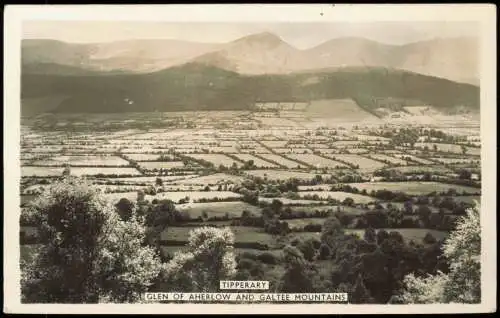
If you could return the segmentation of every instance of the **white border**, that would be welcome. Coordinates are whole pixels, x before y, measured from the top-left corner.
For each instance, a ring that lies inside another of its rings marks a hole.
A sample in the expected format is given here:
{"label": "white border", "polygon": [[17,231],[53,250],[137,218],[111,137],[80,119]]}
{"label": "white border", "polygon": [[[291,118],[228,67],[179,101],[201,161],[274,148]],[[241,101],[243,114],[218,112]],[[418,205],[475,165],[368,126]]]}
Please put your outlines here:
{"label": "white border", "polygon": [[[275,5],[248,4],[244,5],[84,5],[74,6],[10,5],[5,7],[4,22],[4,224],[4,312],[13,313],[117,313],[125,314],[164,313],[174,314],[193,313],[233,313],[237,314],[256,313],[295,313],[300,314],[323,313],[347,314],[358,313],[386,314],[405,313],[468,313],[496,311],[496,108],[496,15],[495,6],[491,4],[453,4],[348,5],[330,5],[324,4],[302,5]],[[481,90],[482,190],[481,210],[482,242],[482,286],[483,302],[478,305],[447,304],[443,305],[337,305],[330,304],[244,305],[159,304],[124,305],[68,305],[48,304],[26,305],[20,304],[19,279],[19,213],[20,199],[19,192],[20,170],[20,51],[21,25],[23,20],[112,20],[186,22],[334,22],[345,21],[354,22],[398,21],[480,21],[481,47]]]}

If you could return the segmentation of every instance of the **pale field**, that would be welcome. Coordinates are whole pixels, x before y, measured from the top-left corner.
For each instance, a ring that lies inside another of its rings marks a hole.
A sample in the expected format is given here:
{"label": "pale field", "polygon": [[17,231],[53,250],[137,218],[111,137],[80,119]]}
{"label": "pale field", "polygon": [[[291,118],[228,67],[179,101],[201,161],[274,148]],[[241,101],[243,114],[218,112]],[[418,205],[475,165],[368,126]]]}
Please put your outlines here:
{"label": "pale field", "polygon": [[376,160],[383,160],[388,161],[393,164],[400,165],[406,165],[408,164],[407,161],[393,157],[383,154],[369,154],[369,157]]}
{"label": "pale field", "polygon": [[297,193],[302,197],[309,195],[318,195],[322,199],[326,199],[331,198],[337,200],[343,201],[347,198],[352,198],[355,203],[366,204],[371,202],[378,201],[377,199],[371,197],[358,194],[351,193],[338,191],[306,191]]}
{"label": "pale field", "polygon": [[405,193],[409,195],[423,195],[428,194],[435,191],[438,192],[446,192],[451,188],[456,190],[460,193],[464,191],[468,193],[480,193],[480,189],[476,188],[458,185],[440,183],[436,182],[419,182],[414,181],[410,182],[377,182],[355,183],[348,184],[360,190],[366,189],[367,191],[378,190],[400,191]]}
{"label": "pale field", "polygon": [[358,134],[354,136],[357,140],[366,141],[382,141],[389,142],[392,140],[390,139],[385,137],[368,135]]}
{"label": "pale field", "polygon": [[417,166],[408,166],[394,167],[389,169],[392,170],[398,171],[402,173],[412,173],[416,172],[423,173],[431,173],[439,174],[450,173],[453,171],[441,165],[430,165],[426,166],[424,165],[421,165]]}
{"label": "pale field", "polygon": [[434,157],[436,158],[431,158],[431,159],[439,162],[445,164],[464,164],[473,163],[480,164],[482,160],[478,159],[474,160],[473,158],[444,158]]}
{"label": "pale field", "polygon": [[261,154],[259,155],[265,159],[270,160],[279,164],[287,168],[297,168],[298,166],[303,167],[303,165],[291,160],[284,158],[281,156],[274,154]]}
{"label": "pale field", "polygon": [[407,157],[411,158],[412,161],[425,165],[429,165],[434,164],[434,162],[421,158],[412,155],[404,154],[393,154],[394,157],[399,158]]}
{"label": "pale field", "polygon": [[274,117],[270,118],[266,117],[260,117],[256,118],[261,124],[265,126],[276,127],[292,127],[290,128],[297,127],[301,127],[301,125],[296,122],[289,119],[278,117]]}
{"label": "pale field", "polygon": [[62,151],[63,147],[64,146],[50,146],[47,145],[43,146],[37,146],[29,149],[29,152],[34,153],[59,153]]}
{"label": "pale field", "polygon": [[73,167],[69,170],[71,175],[80,176],[89,176],[101,174],[106,175],[142,175],[139,171],[134,168],[123,167],[117,168],[119,167]]}
{"label": "pale field", "polygon": [[351,154],[364,154],[369,153],[370,150],[365,148],[348,148],[347,151]]}
{"label": "pale field", "polygon": [[194,177],[185,179],[179,182],[174,182],[179,184],[194,185],[208,185],[229,184],[234,184],[243,182],[245,180],[243,177],[231,175],[223,173],[216,173],[210,175]]}
{"label": "pale field", "polygon": [[[125,155],[125,157],[131,160],[138,161],[155,161],[160,159],[161,155],[162,154],[135,154],[129,153]],[[169,158],[173,158],[172,157],[171,155],[165,155],[168,156]]]}
{"label": "pale field", "polygon": [[145,161],[143,162],[138,162],[139,166],[144,169],[148,170],[161,169],[167,169],[183,168],[185,164],[181,161],[161,162]]}
{"label": "pale field", "polygon": [[33,162],[34,165],[45,165],[50,166],[68,164],[72,166],[128,166],[129,162],[119,157],[115,156],[105,156],[83,155],[75,156],[63,155],[51,157],[43,160]]}
{"label": "pale field", "polygon": [[[146,176],[130,177],[120,178],[104,179],[105,180],[116,181],[128,183],[132,184],[141,183],[149,183],[153,184],[155,183],[157,178],[159,178],[164,182],[173,182],[181,180],[185,180],[191,178],[197,177],[199,175],[195,174],[190,174],[186,175],[163,176],[156,177],[158,176]],[[98,179],[98,180],[102,180],[103,179]]]}
{"label": "pale field", "polygon": [[348,140],[339,140],[331,143],[331,144],[333,147],[342,148],[354,146],[359,146],[363,144],[363,142],[362,141]]}
{"label": "pale field", "polygon": [[259,197],[259,202],[264,202],[271,203],[275,200],[279,200],[280,201],[285,205],[305,205],[303,206],[312,205],[316,206],[319,204],[326,204],[329,202],[325,201],[317,200],[297,199],[291,199],[282,197],[274,198]]}
{"label": "pale field", "polygon": [[41,177],[48,176],[58,176],[62,175],[64,168],[52,167],[29,166],[28,166],[22,166],[21,169],[21,176],[24,177],[32,177],[37,176]]}
{"label": "pale field", "polygon": [[297,154],[310,153],[314,152],[311,149],[307,148],[295,148],[289,147],[287,148],[276,148],[272,149],[277,153],[282,154]]}
{"label": "pale field", "polygon": [[321,100],[312,101],[306,109],[306,114],[313,117],[326,117],[341,118],[345,121],[359,121],[369,119],[377,119],[375,116],[365,111],[361,108],[351,99],[327,99]]}
{"label": "pale field", "polygon": [[[257,177],[266,178],[269,180],[286,180],[294,178],[305,180],[310,180],[315,178],[317,174],[313,173],[303,172],[298,171],[280,170],[248,170],[244,172],[248,175]],[[327,177],[330,175],[325,175],[319,174],[323,177]]]}
{"label": "pale field", "polygon": [[326,143],[312,143],[308,145],[310,147],[308,148],[315,149],[320,149],[329,148],[329,145]]}
{"label": "pale field", "polygon": [[[429,143],[425,142],[426,143],[417,143],[416,142],[415,147],[423,148],[427,145],[430,150],[433,150],[434,145],[436,145],[438,150],[443,152],[462,153],[462,149],[460,145],[450,144],[433,143]],[[480,155],[481,152],[481,148],[466,147],[467,151],[466,154],[475,155]]]}
{"label": "pale field", "polygon": [[287,157],[294,160],[298,160],[304,162],[317,168],[318,169],[326,167],[327,168],[333,168],[340,167],[344,168],[348,167],[348,166],[340,162],[329,159],[324,158],[313,154],[288,154]]}
{"label": "pale field", "polygon": [[176,202],[187,197],[191,198],[189,202],[193,202],[194,200],[205,199],[211,199],[215,198],[224,199],[234,198],[237,199],[243,196],[240,194],[228,191],[180,191],[178,192],[168,192],[158,193],[156,196],[146,195],[146,199],[151,200],[156,199],[160,200],[161,199],[168,199]]}
{"label": "pale field", "polygon": [[339,153],[341,150],[337,148],[334,149],[330,148],[324,148],[320,149],[315,149],[315,151],[319,151],[319,153],[324,154],[332,154]]}
{"label": "pale field", "polygon": [[241,153],[247,153],[264,154],[269,154],[272,152],[267,149],[263,147],[257,147],[253,148],[244,148],[246,149],[240,148],[239,151]]}
{"label": "pale field", "polygon": [[189,156],[196,159],[200,159],[205,160],[214,164],[215,168],[221,165],[228,167],[231,167],[235,162],[238,167],[239,167],[243,164],[234,160],[233,159],[221,154],[190,154]]}
{"label": "pale field", "polygon": [[251,160],[253,160],[254,164],[256,167],[265,168],[277,168],[278,166],[274,164],[267,161],[261,159],[257,157],[248,154],[244,154],[238,153],[240,154],[234,154],[236,157],[245,162]]}
{"label": "pale field", "polygon": [[374,170],[382,168],[386,166],[385,164],[356,154],[337,154],[328,156],[335,160],[336,159],[343,160],[341,161],[352,163],[358,165],[360,169],[372,169]]}
{"label": "pale field", "polygon": [[287,143],[289,141],[283,140],[261,140],[261,143],[270,148],[280,148],[284,147]]}

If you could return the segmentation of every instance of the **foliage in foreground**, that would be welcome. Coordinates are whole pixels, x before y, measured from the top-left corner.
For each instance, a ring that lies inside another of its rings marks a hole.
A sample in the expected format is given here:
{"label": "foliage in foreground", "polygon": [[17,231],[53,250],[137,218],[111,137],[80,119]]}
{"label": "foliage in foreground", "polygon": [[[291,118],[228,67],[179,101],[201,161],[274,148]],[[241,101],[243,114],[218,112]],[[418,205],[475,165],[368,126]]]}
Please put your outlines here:
{"label": "foliage in foreground", "polygon": [[450,235],[443,247],[443,255],[448,260],[450,267],[450,271],[446,274],[439,272],[435,275],[431,275],[421,278],[411,274],[407,275],[404,280],[405,288],[399,300],[404,303],[415,303],[419,304],[432,303],[480,303],[481,299],[481,278],[480,269],[481,237],[480,214],[478,204],[477,206],[468,210],[466,215],[458,222],[457,227]]}
{"label": "foliage in foreground", "polygon": [[145,228],[134,216],[127,222],[122,221],[114,209],[96,189],[80,179],[67,178],[54,184],[34,201],[28,212],[28,219],[38,226],[39,234],[44,243],[32,263],[21,263],[22,273],[21,277],[22,301],[29,303],[86,303],[109,302],[134,302],[140,300],[140,294],[147,290],[162,268],[161,261],[152,248],[144,245]]}
{"label": "foliage in foreground", "polygon": [[188,245],[186,251],[181,251],[176,253],[171,261],[167,263],[164,273],[164,278],[167,283],[168,288],[181,292],[215,292],[219,291],[219,280],[227,280],[236,275],[236,265],[235,256],[233,251],[234,235],[229,228],[218,229],[211,227],[201,227],[193,229],[190,233]]}

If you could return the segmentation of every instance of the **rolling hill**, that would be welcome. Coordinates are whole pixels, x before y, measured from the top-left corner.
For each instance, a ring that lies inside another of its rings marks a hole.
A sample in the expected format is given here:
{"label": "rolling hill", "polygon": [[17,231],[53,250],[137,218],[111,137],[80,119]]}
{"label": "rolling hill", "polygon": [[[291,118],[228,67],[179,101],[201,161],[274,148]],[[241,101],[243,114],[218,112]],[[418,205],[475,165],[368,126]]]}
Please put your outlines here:
{"label": "rolling hill", "polygon": [[94,71],[138,73],[153,72],[191,62],[204,64],[248,75],[271,74],[282,74],[340,67],[358,66],[394,68],[476,85],[479,83],[478,64],[478,46],[477,39],[464,37],[458,38],[441,38],[402,45],[391,45],[380,43],[363,38],[349,37],[332,39],[315,47],[303,50],[297,49],[276,35],[268,32],[250,35],[227,43],[218,44],[212,43],[198,43],[175,40],[132,40],[106,43],[80,44],[67,43],[53,40],[22,40],[23,71],[29,73],[33,65],[38,63],[66,65]]}
{"label": "rolling hill", "polygon": [[[338,68],[334,70],[272,75],[244,75],[213,66],[197,63],[188,63],[156,72],[144,74],[69,75],[41,74],[22,73],[22,100],[30,100],[55,96],[66,96],[52,108],[44,107],[45,111],[72,113],[93,112],[132,112],[203,110],[235,110],[252,109],[256,102],[304,101],[351,98],[366,110],[377,106],[372,101],[376,98],[392,97],[401,99],[418,100],[444,111],[451,111],[457,107],[464,107],[479,111],[479,88],[475,86],[399,70],[375,67],[360,67]],[[36,109],[23,109],[24,113],[36,114]],[[21,103],[24,108],[38,103]]]}

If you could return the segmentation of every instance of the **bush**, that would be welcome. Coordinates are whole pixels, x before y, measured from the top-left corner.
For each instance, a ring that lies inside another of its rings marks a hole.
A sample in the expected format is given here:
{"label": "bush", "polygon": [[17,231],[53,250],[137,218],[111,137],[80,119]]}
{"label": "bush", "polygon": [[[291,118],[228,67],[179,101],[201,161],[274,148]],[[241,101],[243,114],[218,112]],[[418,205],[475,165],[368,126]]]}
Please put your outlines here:
{"label": "bush", "polygon": [[267,264],[272,265],[278,264],[278,259],[274,254],[267,252],[265,252],[257,256],[257,259],[263,263]]}

